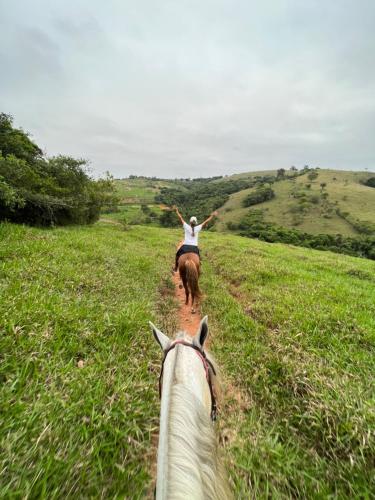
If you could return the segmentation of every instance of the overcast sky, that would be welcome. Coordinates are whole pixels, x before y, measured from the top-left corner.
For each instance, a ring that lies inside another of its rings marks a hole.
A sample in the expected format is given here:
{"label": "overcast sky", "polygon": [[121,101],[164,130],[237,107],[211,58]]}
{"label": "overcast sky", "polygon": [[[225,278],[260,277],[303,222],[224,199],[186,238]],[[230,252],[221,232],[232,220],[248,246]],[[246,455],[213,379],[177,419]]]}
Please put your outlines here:
{"label": "overcast sky", "polygon": [[0,0],[0,110],[14,115],[16,126],[22,126],[49,155],[62,153],[90,159],[95,174],[110,170],[118,178],[131,174],[179,177],[210,176],[244,171],[305,165],[358,170],[375,170],[375,0],[369,0],[86,0]]}

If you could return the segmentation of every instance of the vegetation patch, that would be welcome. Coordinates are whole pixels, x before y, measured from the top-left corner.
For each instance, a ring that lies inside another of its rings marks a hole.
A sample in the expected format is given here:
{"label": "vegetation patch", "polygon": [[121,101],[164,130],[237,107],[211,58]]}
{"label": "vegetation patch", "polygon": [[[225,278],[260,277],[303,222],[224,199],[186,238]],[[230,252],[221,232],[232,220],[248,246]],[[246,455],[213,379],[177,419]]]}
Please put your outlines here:
{"label": "vegetation patch", "polygon": [[[256,206],[264,211],[266,222],[291,230],[297,226],[302,232],[315,235],[320,234],[340,234],[345,237],[356,237],[360,234],[370,234],[371,227],[375,222],[375,190],[365,185],[366,180],[375,175],[368,172],[352,172],[305,168],[297,173],[290,171],[281,176],[279,171],[276,178],[282,182],[273,182],[272,187],[275,197]],[[243,201],[254,189],[244,190],[231,195],[226,203],[219,211],[219,219],[215,226],[218,231],[228,231],[227,223],[238,224],[246,214],[246,210],[243,206]],[[349,214],[349,218],[342,218],[336,210]],[[230,207],[230,212],[225,211]],[[308,176],[312,177],[311,181]]]}
{"label": "vegetation patch", "polygon": [[[155,197],[156,201],[169,206],[177,205],[186,218],[189,214],[193,214],[202,220],[210,213],[224,204],[228,199],[230,194],[240,191],[264,182],[263,177],[257,176],[257,178],[241,179],[226,179],[216,178],[187,180],[178,182],[175,188],[162,188],[160,194]],[[162,226],[175,226],[180,223],[173,213],[165,212],[161,219]]]}
{"label": "vegetation patch", "polygon": [[228,229],[238,231],[240,235],[252,238],[257,238],[264,241],[271,242],[280,242],[285,243],[323,250],[327,250],[350,255],[355,255],[375,260],[375,236],[365,236],[354,238],[344,237],[340,234],[334,235],[325,234],[315,235],[305,233],[296,229],[290,229],[272,224],[264,221],[264,211],[260,210],[250,210],[246,216],[237,224],[228,223]]}
{"label": "vegetation patch", "polygon": [[113,208],[117,202],[111,176],[96,181],[90,177],[86,169],[87,161],[64,156],[45,158],[40,148],[35,144],[31,140],[23,130],[14,128],[11,116],[0,112],[0,220],[7,219],[11,221],[43,226],[92,223],[98,219],[102,208],[106,206]]}
{"label": "vegetation patch", "polygon": [[258,204],[271,199],[274,198],[275,194],[273,190],[270,186],[260,185],[243,200],[243,207],[247,207]]}
{"label": "vegetation patch", "polygon": [[371,177],[365,181],[364,184],[365,185],[369,187],[375,188],[375,177]]}
{"label": "vegetation patch", "polygon": [[368,221],[362,221],[353,217],[349,212],[341,211],[338,207],[336,210],[337,215],[346,220],[358,233],[370,235],[375,234],[375,223]]}

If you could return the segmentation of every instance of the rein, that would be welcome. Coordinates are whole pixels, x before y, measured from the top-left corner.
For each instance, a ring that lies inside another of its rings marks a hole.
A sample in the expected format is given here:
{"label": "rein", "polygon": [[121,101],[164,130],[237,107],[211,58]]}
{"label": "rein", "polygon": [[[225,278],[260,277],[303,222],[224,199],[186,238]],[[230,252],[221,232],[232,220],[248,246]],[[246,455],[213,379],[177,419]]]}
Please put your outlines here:
{"label": "rein", "polygon": [[161,399],[162,387],[162,382],[164,367],[164,363],[169,352],[173,349],[180,344],[194,349],[202,361],[205,370],[207,382],[209,387],[211,398],[211,420],[215,421],[217,417],[217,404],[215,396],[213,389],[212,380],[212,372],[216,377],[216,372],[213,365],[209,359],[208,359],[204,350],[190,343],[183,340],[176,340],[164,353],[164,357],[163,357],[161,370],[159,378],[159,396]]}

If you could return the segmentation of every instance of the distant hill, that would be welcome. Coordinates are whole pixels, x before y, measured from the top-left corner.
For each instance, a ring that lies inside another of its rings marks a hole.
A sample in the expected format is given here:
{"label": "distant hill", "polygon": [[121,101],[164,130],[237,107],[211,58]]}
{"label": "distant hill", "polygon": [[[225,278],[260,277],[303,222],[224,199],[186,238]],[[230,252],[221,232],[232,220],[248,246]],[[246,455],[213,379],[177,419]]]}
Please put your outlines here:
{"label": "distant hill", "polygon": [[[363,232],[363,225],[368,226],[370,235],[375,229],[375,189],[364,184],[368,179],[375,177],[375,173],[332,170],[314,169],[316,177],[310,180],[311,170],[305,173],[285,171],[285,179],[270,183],[275,195],[273,199],[248,207],[243,206],[244,199],[257,189],[257,185],[243,189],[242,184],[251,183],[257,180],[277,178],[277,171],[257,171],[216,178],[198,179],[194,181],[184,180],[173,180],[138,177],[116,180],[117,191],[120,196],[122,205],[155,204],[155,196],[159,202],[163,200],[161,194],[167,190],[183,194],[185,209],[197,212],[203,218],[212,208],[218,208],[219,216],[214,228],[219,231],[234,231],[228,227],[228,223],[237,224],[251,210],[261,210],[265,221],[282,227],[293,228],[312,234],[341,234],[345,236],[355,236]],[[238,190],[235,186],[230,194],[225,194],[225,184],[238,183]],[[204,204],[196,208],[197,196],[203,191]],[[165,204],[172,203],[170,197],[165,196]],[[215,197],[214,203],[210,205],[209,200]],[[216,186],[224,187],[218,193]],[[179,205],[179,199],[175,196],[175,203]],[[207,213],[204,211],[207,204]]]}
{"label": "distant hill", "polygon": [[296,169],[253,172],[209,178],[164,180],[153,178],[136,177],[116,181],[122,204],[118,213],[108,215],[128,224],[149,224],[170,227],[179,225],[177,216],[166,208],[176,204],[185,218],[195,215],[202,221],[214,210],[218,210],[218,217],[209,229],[220,232],[229,232],[270,242],[281,242],[310,248],[323,249],[375,259],[375,173],[316,169],[306,167],[301,172]]}
{"label": "distant hill", "polygon": [[155,199],[155,195],[159,193],[162,187],[173,187],[174,181],[163,180],[143,177],[132,177],[123,179],[116,179],[115,182],[117,194],[120,196],[120,205],[133,204],[140,204],[144,203],[149,204],[153,204]]}
{"label": "distant hill", "polygon": [[[355,227],[362,223],[375,224],[375,189],[364,184],[369,178],[374,177],[375,173],[329,170],[318,169],[316,178],[311,181],[308,177],[309,173],[293,177],[289,177],[272,185],[275,195],[273,199],[258,204],[250,208],[262,210],[265,221],[289,228],[294,228],[313,234],[335,234],[339,233],[345,236],[354,236],[362,232]],[[257,188],[251,188],[233,193],[225,204],[219,209],[220,215],[216,227],[220,231],[228,231],[227,222],[238,223],[250,209],[243,206],[243,202],[248,195]]]}

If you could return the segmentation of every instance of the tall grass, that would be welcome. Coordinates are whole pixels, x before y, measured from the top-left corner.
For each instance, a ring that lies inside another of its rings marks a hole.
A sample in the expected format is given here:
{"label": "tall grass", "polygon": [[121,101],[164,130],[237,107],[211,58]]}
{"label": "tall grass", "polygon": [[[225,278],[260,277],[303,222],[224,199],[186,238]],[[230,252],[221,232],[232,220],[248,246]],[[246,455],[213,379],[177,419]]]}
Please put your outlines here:
{"label": "tall grass", "polygon": [[238,497],[274,498],[307,497],[369,498],[374,494],[375,420],[375,262],[281,245],[273,245],[231,237],[222,238],[212,235],[206,244],[209,249],[206,255],[202,287],[206,293],[204,307],[213,328],[214,349],[229,378],[227,406],[222,417],[224,439],[227,443],[233,479]]}
{"label": "tall grass", "polygon": [[159,352],[147,327],[148,319],[163,316],[166,323],[174,307],[166,294],[161,303],[160,284],[167,274],[169,248],[172,240],[168,234],[160,241],[156,233],[137,228],[125,232],[116,227],[84,227],[42,231],[3,223],[0,227],[0,256],[1,404],[0,496],[4,498],[27,498],[118,497],[141,498],[146,494],[151,485],[152,437],[157,433],[158,419],[157,374],[159,367]]}

